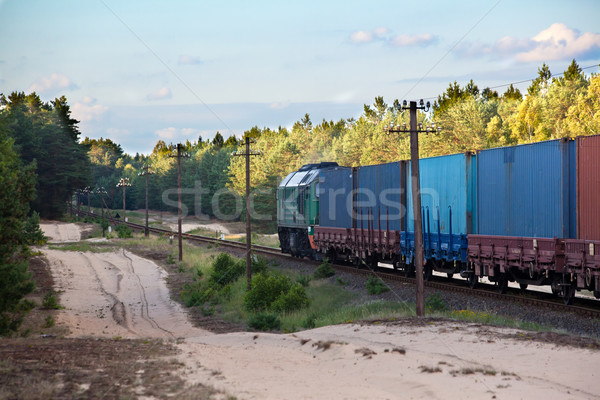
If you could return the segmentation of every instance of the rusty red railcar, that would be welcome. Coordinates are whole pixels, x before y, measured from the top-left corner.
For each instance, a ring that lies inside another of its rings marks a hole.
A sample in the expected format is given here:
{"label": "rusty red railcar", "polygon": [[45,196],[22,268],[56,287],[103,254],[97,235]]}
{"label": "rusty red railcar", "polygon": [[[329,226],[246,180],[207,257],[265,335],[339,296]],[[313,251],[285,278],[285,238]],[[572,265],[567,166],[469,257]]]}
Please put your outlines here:
{"label": "rusty red railcar", "polygon": [[586,240],[600,240],[600,135],[593,136],[584,136],[576,138],[577,155],[577,214],[578,238]]}
{"label": "rusty red railcar", "polygon": [[585,240],[577,239],[568,239],[564,241],[565,245],[565,268],[566,272],[573,275],[576,279],[577,289],[583,289],[593,291],[595,297],[600,298],[600,241]]}

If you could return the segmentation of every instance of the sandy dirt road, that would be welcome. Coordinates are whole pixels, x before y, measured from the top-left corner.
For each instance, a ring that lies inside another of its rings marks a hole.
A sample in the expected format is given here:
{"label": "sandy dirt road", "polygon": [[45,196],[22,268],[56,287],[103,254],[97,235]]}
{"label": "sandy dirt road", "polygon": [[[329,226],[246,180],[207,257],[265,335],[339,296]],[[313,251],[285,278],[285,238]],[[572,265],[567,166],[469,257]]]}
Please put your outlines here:
{"label": "sandy dirt road", "polygon": [[562,347],[530,340],[518,340],[523,332],[445,321],[415,324],[412,319],[390,325],[364,325],[348,324],[321,328],[289,335],[234,333],[201,338],[191,338],[178,346],[184,351],[181,360],[187,364],[186,379],[191,382],[202,382],[228,391],[243,399],[553,399],[597,399],[600,393],[599,352]]}
{"label": "sandy dirt road", "polygon": [[206,331],[192,326],[179,304],[171,300],[165,281],[167,273],[154,263],[123,250],[114,253],[66,252],[58,250],[44,250],[46,257],[53,267],[53,275],[57,290],[61,290],[61,302],[65,309],[58,313],[58,321],[69,326],[73,336],[96,336],[113,337],[118,336],[131,338],[150,337],[170,338],[185,337],[210,334]]}
{"label": "sandy dirt road", "polygon": [[[536,333],[456,322],[408,319],[399,322],[375,325],[344,324],[290,334],[275,334],[243,332],[216,335],[190,325],[183,309],[171,300],[165,281],[167,274],[159,265],[122,250],[109,253],[85,253],[45,249],[43,251],[48,260],[65,309],[60,311],[56,322],[68,326],[73,337],[86,336],[136,338],[185,338],[175,344],[180,351],[179,361],[186,366],[179,373],[189,386],[199,383],[220,389],[239,399],[479,399],[597,399],[600,392],[600,350],[560,346],[553,342],[535,340]],[[67,231],[67,240],[75,236]]]}
{"label": "sandy dirt road", "polygon": [[40,223],[40,226],[45,236],[49,237],[48,242],[51,243],[58,243],[77,242],[81,240],[81,229],[79,225],[71,223],[51,222]]}

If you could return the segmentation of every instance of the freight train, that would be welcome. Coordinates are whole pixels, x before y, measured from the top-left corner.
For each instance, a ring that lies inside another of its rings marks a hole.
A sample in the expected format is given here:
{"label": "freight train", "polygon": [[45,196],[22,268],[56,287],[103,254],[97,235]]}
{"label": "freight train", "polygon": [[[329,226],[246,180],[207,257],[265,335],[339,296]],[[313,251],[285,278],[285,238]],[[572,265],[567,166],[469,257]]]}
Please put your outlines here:
{"label": "freight train", "polygon": [[[530,285],[547,285],[569,305],[578,290],[588,290],[600,299],[600,135],[539,142],[422,159],[419,161],[425,278],[429,280],[434,270],[451,276],[458,274],[474,288],[483,276],[496,284],[500,292],[506,292],[508,282],[518,282],[523,289]],[[277,190],[278,230],[282,251],[298,257],[324,258],[374,266],[386,262],[407,275],[413,274],[415,249],[410,160],[356,167],[345,167],[332,163],[309,164],[290,174],[282,181]]]}

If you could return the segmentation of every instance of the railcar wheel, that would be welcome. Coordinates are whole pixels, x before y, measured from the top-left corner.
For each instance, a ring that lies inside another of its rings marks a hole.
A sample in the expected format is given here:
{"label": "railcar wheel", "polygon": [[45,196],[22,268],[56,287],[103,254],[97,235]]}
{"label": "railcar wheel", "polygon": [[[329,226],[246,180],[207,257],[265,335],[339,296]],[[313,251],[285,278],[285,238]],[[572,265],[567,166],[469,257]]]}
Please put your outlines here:
{"label": "railcar wheel", "polygon": [[528,285],[529,284],[524,283],[520,283],[519,285],[521,290],[523,290],[523,291],[527,289]]}
{"label": "railcar wheel", "polygon": [[362,261],[360,257],[354,257],[353,260],[353,266],[354,266],[358,269],[359,269],[362,263]]}
{"label": "railcar wheel", "polygon": [[499,294],[505,294],[507,290],[508,284],[508,278],[505,274],[501,273],[498,277],[497,283],[498,287],[497,289]]}
{"label": "railcar wheel", "polygon": [[565,276],[563,279],[562,291],[563,299],[563,303],[566,305],[571,305],[575,296],[576,289],[575,284],[574,282],[569,282],[569,279]]}
{"label": "railcar wheel", "polygon": [[405,264],[403,272],[404,272],[404,276],[408,278],[409,277],[413,276],[414,272],[414,266],[411,264]]}
{"label": "railcar wheel", "polygon": [[468,284],[471,289],[474,289],[477,285],[479,278],[475,273],[474,269],[473,272],[470,274],[469,275],[467,279]]}
{"label": "railcar wheel", "polygon": [[447,273],[447,277],[448,279],[452,279],[454,274],[452,273]]}
{"label": "railcar wheel", "polygon": [[433,274],[433,270],[432,266],[428,261],[424,266],[424,278],[426,281],[430,281],[431,279]]}

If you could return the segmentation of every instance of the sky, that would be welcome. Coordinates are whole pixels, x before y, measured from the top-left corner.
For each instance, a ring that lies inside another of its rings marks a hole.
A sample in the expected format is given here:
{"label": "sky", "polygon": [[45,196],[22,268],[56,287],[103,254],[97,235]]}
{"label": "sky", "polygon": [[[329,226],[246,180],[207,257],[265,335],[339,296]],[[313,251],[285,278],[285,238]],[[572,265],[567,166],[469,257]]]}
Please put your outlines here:
{"label": "sky", "polygon": [[[586,74],[600,72],[600,0],[541,1],[486,0],[466,1],[365,1],[343,0],[296,1],[72,0],[0,0],[0,92],[8,94],[14,91],[35,92],[46,102],[65,95],[84,138],[108,138],[120,144],[128,154],[151,153],[158,139],[170,143],[211,139],[218,130],[226,138],[233,134],[239,137],[253,126],[273,128],[290,127],[308,113],[313,123],[359,117],[365,104],[372,104],[379,95],[389,104],[396,100],[436,99],[454,80],[463,86],[472,78],[480,89],[533,79],[544,61],[554,75],[563,72],[574,58]],[[529,82],[514,85],[525,93]],[[502,94],[506,86],[496,88]]]}

